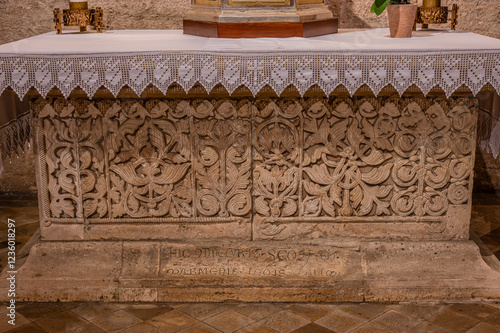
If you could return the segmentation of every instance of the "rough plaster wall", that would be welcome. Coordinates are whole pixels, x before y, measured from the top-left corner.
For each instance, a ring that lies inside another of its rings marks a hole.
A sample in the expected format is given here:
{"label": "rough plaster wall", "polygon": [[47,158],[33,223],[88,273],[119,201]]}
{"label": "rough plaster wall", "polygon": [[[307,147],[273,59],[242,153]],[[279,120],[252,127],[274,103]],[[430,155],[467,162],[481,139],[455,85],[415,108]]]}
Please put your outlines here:
{"label": "rough plaster wall", "polygon": [[[182,25],[182,17],[189,7],[190,0],[89,0],[90,7],[101,6],[105,11],[105,22],[108,29],[180,29]],[[52,15],[52,9],[57,7],[62,9],[69,7],[67,0],[0,0],[0,44],[28,37],[53,30]],[[458,28],[465,30],[500,38],[500,0],[492,0],[473,1],[467,0],[442,0],[442,5],[450,5],[455,2],[460,6]],[[372,0],[329,0],[331,9],[341,18],[341,28],[360,27],[388,27],[387,18],[385,13],[379,17],[369,12]]]}
{"label": "rough plaster wall", "polygon": [[[88,0],[91,7],[101,6],[105,11],[105,21],[107,29],[180,29],[182,25],[182,17],[189,7],[190,0]],[[53,30],[52,13],[53,8],[68,8],[68,0],[0,0],[0,44],[10,42]],[[494,37],[500,38],[500,0],[485,0],[481,1],[459,0],[442,0],[444,5],[450,5],[455,2],[460,6],[458,28]],[[388,27],[386,14],[377,17],[370,12],[371,0],[329,0],[331,10],[340,17],[340,28],[351,28]],[[35,185],[33,154],[28,153],[14,159],[12,163],[6,162],[4,173],[0,178],[0,194],[8,192],[33,193]],[[476,173],[476,189],[500,189],[500,157],[495,157],[487,145],[479,146]],[[481,137],[489,138],[499,120],[500,115],[491,115],[482,113],[480,121],[491,124],[482,129]]]}

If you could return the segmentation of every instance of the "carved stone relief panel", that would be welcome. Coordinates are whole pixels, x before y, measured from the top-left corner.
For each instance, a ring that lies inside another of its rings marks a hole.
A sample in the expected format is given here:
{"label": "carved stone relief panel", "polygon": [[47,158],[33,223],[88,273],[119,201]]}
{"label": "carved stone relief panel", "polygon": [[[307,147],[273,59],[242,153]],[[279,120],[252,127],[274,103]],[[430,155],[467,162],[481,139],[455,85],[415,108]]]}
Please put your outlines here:
{"label": "carved stone relief panel", "polygon": [[39,113],[40,120],[39,127],[44,136],[44,145],[42,154],[44,158],[45,177],[42,180],[48,191],[44,193],[46,197],[44,201],[46,216],[53,218],[64,219],[77,219],[81,221],[83,217],[82,196],[82,190],[80,186],[80,174],[81,164],[77,149],[81,138],[77,130],[77,126],[78,119],[73,117],[67,117],[74,112],[73,106],[61,101],[55,101],[53,105],[47,104],[43,106]]}
{"label": "carved stone relief panel", "polygon": [[[273,150],[273,155],[265,156],[254,168],[256,212],[254,238],[272,239],[364,236],[369,238],[392,237],[395,233],[402,237],[412,237],[417,234],[423,238],[446,237],[467,238],[468,230],[470,201],[476,121],[475,101],[466,99],[435,100],[419,99],[389,99],[362,98],[358,99],[313,99],[280,103],[275,113],[271,113],[268,106],[257,108],[256,127],[256,152],[260,150],[259,141],[265,141]],[[260,184],[273,184],[267,188],[287,190],[286,199],[274,194],[274,201],[267,200]],[[274,137],[261,132],[260,127],[273,128]],[[289,143],[294,148],[288,148],[282,141]]]}
{"label": "carved stone relief panel", "polygon": [[[197,189],[196,194],[196,210],[199,215],[210,217],[215,216],[224,217],[233,216],[250,217],[252,206],[251,187],[251,148],[250,144],[252,104],[246,100],[236,101],[224,100],[211,103],[204,101],[197,101],[205,106],[205,112],[196,114],[194,125],[196,135],[194,135],[196,168],[195,172]],[[209,112],[214,112],[211,118]]]}
{"label": "carved stone relief panel", "polygon": [[444,239],[466,238],[468,233],[472,172],[476,131],[476,100],[471,98],[432,99],[416,98],[373,98],[249,99],[188,99],[184,100],[148,99],[90,101],[86,100],[38,100],[33,105],[34,124],[38,134],[39,172],[44,227],[56,224],[61,232],[71,225],[81,225],[80,239],[134,238],[139,231],[143,238],[168,239],[189,236],[212,238],[231,236],[258,239],[404,238]]}
{"label": "carved stone relief panel", "polygon": [[111,218],[118,218],[127,217],[131,218],[180,217],[188,218],[193,217],[192,200],[192,180],[188,173],[192,168],[189,120],[184,118],[176,119],[165,102],[150,100],[144,104],[131,100],[120,104],[111,105],[105,117],[107,131],[106,135],[107,157],[109,163]]}
{"label": "carved stone relief panel", "polygon": [[262,220],[259,231],[262,235],[271,237],[281,232],[284,227],[273,222],[298,217],[301,204],[299,197],[301,170],[302,149],[301,145],[302,121],[301,117],[302,107],[299,100],[285,100],[283,101],[259,101],[256,107],[254,145],[255,149],[254,178],[254,194],[256,218],[258,224]]}

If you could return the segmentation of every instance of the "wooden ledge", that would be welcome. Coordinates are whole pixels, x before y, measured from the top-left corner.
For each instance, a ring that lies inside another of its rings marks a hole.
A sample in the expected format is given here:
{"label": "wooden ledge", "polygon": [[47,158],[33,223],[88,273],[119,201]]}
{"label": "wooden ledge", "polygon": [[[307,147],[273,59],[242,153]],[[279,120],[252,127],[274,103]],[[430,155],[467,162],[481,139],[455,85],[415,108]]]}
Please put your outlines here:
{"label": "wooden ledge", "polygon": [[188,20],[184,20],[184,33],[203,37],[220,38],[247,38],[270,37],[278,38],[297,37],[312,37],[336,33],[338,32],[338,19],[327,19],[327,20],[308,22],[273,22],[249,23],[245,22],[241,23],[223,23],[211,22]]}

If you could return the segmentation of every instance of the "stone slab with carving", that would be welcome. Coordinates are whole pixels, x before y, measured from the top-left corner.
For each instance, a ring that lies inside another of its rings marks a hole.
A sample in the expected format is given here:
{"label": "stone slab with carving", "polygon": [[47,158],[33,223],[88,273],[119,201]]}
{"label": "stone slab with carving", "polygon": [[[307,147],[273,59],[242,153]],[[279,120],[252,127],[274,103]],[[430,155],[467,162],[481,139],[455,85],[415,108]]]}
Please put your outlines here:
{"label": "stone slab with carving", "polygon": [[474,98],[427,99],[363,97],[359,98],[217,99],[189,99],[103,100],[96,102],[87,100],[41,99],[33,103],[35,131],[39,144],[40,188],[43,205],[42,236],[48,240],[74,240],[203,239],[220,237],[245,240],[300,240],[341,238],[458,240],[467,239],[469,221],[477,110],[477,104]]}
{"label": "stone slab with carving", "polygon": [[71,301],[107,301],[213,302],[234,301],[257,302],[267,301],[282,302],[351,302],[378,301],[497,300],[500,296],[498,281],[500,273],[493,270],[483,261],[476,245],[471,241],[406,241],[297,243],[250,241],[199,241],[181,242],[159,241],[100,241],[60,243],[46,242],[35,245],[27,261],[19,271],[18,300]]}
{"label": "stone slab with carving", "polygon": [[500,273],[490,268],[482,259],[477,246],[468,241],[477,111],[477,100],[464,94],[449,98],[389,95],[376,98],[369,95],[352,97],[220,98],[129,98],[109,99],[59,98],[37,99],[31,104],[38,162],[42,241],[33,248],[27,262],[19,269],[18,300],[88,301],[102,299],[110,301],[330,301],[491,300],[500,299]]}

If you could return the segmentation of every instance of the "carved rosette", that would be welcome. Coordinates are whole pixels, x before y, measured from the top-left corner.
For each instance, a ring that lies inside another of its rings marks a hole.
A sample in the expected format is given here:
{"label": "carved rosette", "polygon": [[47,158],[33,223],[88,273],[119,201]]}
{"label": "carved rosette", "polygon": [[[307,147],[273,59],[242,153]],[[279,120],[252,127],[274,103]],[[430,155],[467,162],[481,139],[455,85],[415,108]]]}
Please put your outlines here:
{"label": "carved rosette", "polygon": [[168,223],[215,224],[236,221],[253,224],[253,239],[281,239],[307,236],[311,238],[338,236],[349,232],[360,236],[362,227],[379,232],[386,226],[403,234],[406,229],[424,233],[430,237],[465,237],[468,216],[459,217],[458,227],[450,225],[458,214],[466,215],[470,205],[471,186],[476,130],[476,100],[471,98],[432,99],[396,98],[277,99],[170,100],[164,99],[90,101],[86,100],[38,100],[33,105],[40,160],[40,178],[46,223],[104,223],[117,225],[137,222],[157,224]]}

